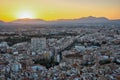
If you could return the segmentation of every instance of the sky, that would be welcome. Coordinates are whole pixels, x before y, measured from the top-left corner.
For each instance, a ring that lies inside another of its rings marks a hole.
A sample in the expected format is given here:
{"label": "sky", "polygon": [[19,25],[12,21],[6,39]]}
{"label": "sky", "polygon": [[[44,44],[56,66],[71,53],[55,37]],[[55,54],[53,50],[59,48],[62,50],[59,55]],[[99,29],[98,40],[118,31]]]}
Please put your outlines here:
{"label": "sky", "polygon": [[0,20],[6,21],[10,21],[21,18],[34,18],[48,20],[65,19],[71,19],[85,17],[89,16],[102,17],[106,17],[110,19],[120,19],[120,0],[0,0]]}

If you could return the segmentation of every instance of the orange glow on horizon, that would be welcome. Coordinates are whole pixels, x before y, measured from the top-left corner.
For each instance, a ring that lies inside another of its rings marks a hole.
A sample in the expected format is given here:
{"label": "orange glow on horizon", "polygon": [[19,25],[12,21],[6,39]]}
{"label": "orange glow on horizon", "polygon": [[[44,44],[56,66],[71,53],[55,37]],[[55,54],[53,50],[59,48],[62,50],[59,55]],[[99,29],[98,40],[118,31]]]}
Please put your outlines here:
{"label": "orange glow on horizon", "polygon": [[65,19],[71,19],[85,17],[90,16],[101,17],[105,17],[109,19],[120,19],[120,9],[120,0],[30,0],[32,1],[26,0],[10,0],[12,1],[6,0],[0,0],[0,20],[7,21],[11,21],[16,19],[25,18],[34,18],[48,20]]}

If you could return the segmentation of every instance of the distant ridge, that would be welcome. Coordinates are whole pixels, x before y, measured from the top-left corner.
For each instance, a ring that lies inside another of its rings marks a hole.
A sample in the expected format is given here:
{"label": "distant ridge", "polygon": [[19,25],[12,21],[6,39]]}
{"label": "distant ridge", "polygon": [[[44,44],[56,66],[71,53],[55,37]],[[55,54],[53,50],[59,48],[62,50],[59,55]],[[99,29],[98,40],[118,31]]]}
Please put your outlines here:
{"label": "distant ridge", "polygon": [[0,20],[0,23],[4,23],[4,21]]}
{"label": "distant ridge", "polygon": [[110,20],[104,17],[96,17],[90,16],[88,17],[84,17],[76,19],[62,19],[51,21],[47,21],[40,19],[32,19],[26,18],[22,19],[18,19],[11,22],[9,23],[13,23],[17,24],[15,23],[20,24],[73,24],[86,23],[120,23],[120,19],[116,20]]}
{"label": "distant ridge", "polygon": [[54,23],[63,24],[74,24],[87,23],[119,23],[120,25],[120,20],[110,20],[104,17],[96,17],[90,16],[88,17],[84,17],[76,19],[65,19],[53,21]]}
{"label": "distant ridge", "polygon": [[91,16],[87,17],[85,17],[78,19],[76,19],[82,23],[100,23],[109,22],[110,20],[104,17],[98,17],[98,18]]}
{"label": "distant ridge", "polygon": [[26,24],[24,23],[33,24],[33,23],[36,24],[41,23],[45,23],[45,21],[41,19],[33,19],[25,18],[23,19],[18,19],[11,22],[12,23],[21,23]]}

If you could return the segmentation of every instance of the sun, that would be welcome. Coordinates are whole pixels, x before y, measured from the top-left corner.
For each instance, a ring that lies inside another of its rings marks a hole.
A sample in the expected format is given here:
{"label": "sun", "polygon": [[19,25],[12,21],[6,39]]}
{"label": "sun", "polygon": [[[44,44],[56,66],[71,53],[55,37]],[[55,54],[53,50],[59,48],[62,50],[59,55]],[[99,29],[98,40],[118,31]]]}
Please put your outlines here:
{"label": "sun", "polygon": [[25,18],[31,18],[29,19],[34,18],[32,13],[30,12],[24,12],[26,11],[19,13],[18,18],[22,19]]}

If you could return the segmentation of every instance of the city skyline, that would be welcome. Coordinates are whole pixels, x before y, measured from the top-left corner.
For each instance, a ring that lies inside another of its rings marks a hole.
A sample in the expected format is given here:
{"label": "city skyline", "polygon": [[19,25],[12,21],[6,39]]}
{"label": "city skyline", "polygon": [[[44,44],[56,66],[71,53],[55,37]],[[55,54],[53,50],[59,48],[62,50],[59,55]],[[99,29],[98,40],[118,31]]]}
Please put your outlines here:
{"label": "city skyline", "polygon": [[120,19],[120,15],[119,17],[120,12],[119,10],[120,6],[119,5],[120,1],[118,0],[90,0],[92,1],[86,0],[70,0],[72,1],[66,0],[50,0],[52,1],[46,0],[30,0],[32,1],[24,0],[20,0],[22,1],[16,0],[10,0],[12,1],[4,0],[0,0],[0,20],[7,21],[11,21],[17,19],[26,18],[39,19],[48,20],[65,19],[72,19],[84,17],[90,16],[101,17],[105,17],[109,19]]}

